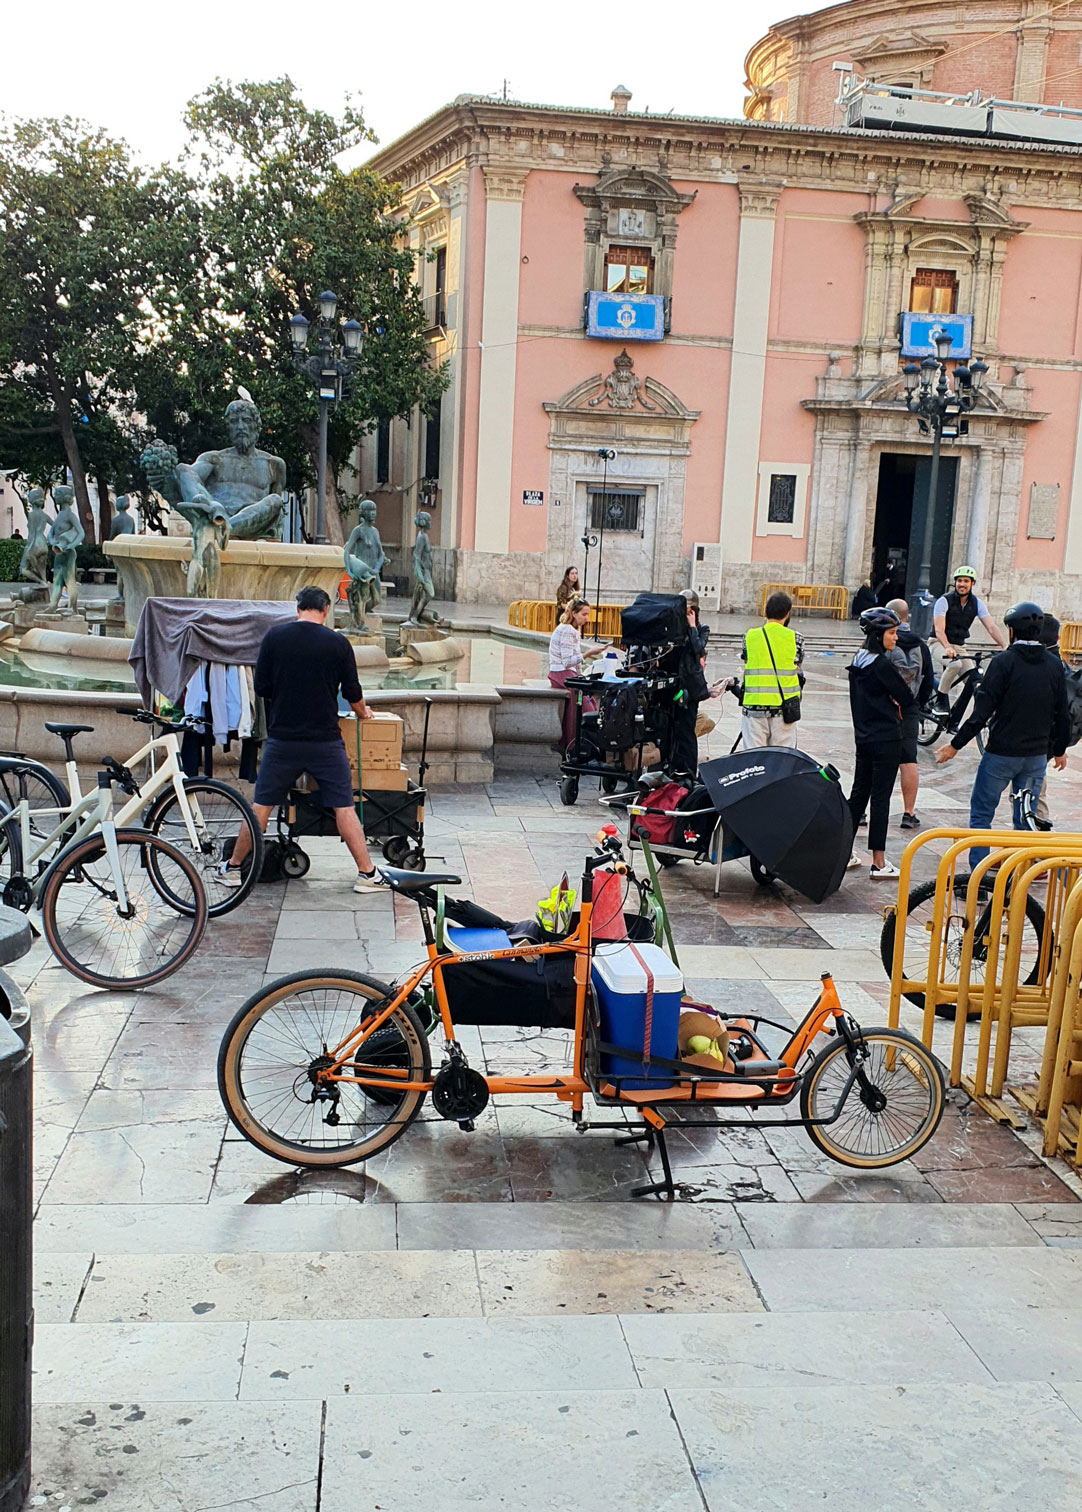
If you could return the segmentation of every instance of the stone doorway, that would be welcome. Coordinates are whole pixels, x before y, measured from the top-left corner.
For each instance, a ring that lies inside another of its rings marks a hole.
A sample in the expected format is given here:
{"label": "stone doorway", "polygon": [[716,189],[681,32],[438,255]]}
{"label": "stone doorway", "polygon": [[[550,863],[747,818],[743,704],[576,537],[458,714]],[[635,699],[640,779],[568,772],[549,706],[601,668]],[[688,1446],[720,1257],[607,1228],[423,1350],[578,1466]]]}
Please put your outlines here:
{"label": "stone doorway", "polygon": [[[872,578],[880,603],[897,596],[908,597],[916,590],[922,552],[931,464],[930,456],[908,453],[885,452],[880,455],[872,540]],[[949,559],[958,476],[958,457],[941,455],[931,559],[931,588],[940,593],[950,567]]]}

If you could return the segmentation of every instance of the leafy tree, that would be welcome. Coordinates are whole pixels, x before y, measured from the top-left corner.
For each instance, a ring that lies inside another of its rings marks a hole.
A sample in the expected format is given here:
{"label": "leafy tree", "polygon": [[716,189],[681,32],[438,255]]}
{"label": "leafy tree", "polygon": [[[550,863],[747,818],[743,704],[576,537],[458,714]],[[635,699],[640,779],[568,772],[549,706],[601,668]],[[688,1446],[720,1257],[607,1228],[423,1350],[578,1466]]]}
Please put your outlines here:
{"label": "leafy tree", "polygon": [[88,470],[104,481],[132,451],[124,439],[124,422],[134,414],[136,377],[150,347],[183,307],[198,262],[187,239],[189,187],[181,175],[164,170],[151,174],[133,162],[125,145],[84,123],[68,118],[16,122],[0,127],[0,460],[37,482],[52,482],[69,467],[84,528],[91,534]]}
{"label": "leafy tree", "polygon": [[218,81],[189,104],[186,117],[191,136],[187,162],[198,164],[203,279],[200,318],[176,327],[174,348],[158,350],[172,365],[172,373],[144,374],[144,400],[149,426],[185,455],[222,441],[221,414],[239,384],[249,388],[263,413],[264,446],[284,456],[294,488],[314,481],[318,444],[317,402],[313,388],[292,366],[289,321],[299,310],[315,325],[319,292],[330,287],[339,296],[339,316],[359,320],[366,334],[360,371],[347,397],[332,412],[328,440],[330,498],[325,513],[331,539],[342,539],[337,486],[360,437],[379,421],[431,403],[447,385],[444,375],[432,366],[412,253],[402,245],[398,189],[365,168],[342,170],[338,159],[371,137],[360,112],[349,99],[338,117],[306,107],[291,79],[262,83]]}

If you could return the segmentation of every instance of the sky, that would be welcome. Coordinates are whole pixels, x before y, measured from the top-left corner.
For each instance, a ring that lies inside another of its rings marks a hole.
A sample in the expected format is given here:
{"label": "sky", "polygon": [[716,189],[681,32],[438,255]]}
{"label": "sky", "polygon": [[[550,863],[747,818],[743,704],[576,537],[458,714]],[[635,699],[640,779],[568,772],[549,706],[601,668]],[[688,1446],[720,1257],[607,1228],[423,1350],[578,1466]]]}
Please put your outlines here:
{"label": "sky", "polygon": [[620,83],[632,92],[632,111],[739,117],[742,113],[744,56],[770,23],[819,6],[814,0],[682,0],[671,9],[633,13],[622,6],[573,0],[496,4],[489,0],[413,0],[407,4],[323,0],[311,5],[270,0],[248,7],[228,0],[183,0],[171,6],[128,0],[50,0],[44,12],[25,1],[7,6],[3,25],[6,65],[0,77],[0,110],[14,117],[76,115],[128,141],[142,159],[154,163],[176,155],[183,140],[181,117],[185,102],[217,77],[247,81],[292,76],[308,104],[334,111],[347,91],[359,95],[366,119],[384,145],[461,93],[496,94],[507,84],[509,97],[530,102],[610,108],[610,91]]}

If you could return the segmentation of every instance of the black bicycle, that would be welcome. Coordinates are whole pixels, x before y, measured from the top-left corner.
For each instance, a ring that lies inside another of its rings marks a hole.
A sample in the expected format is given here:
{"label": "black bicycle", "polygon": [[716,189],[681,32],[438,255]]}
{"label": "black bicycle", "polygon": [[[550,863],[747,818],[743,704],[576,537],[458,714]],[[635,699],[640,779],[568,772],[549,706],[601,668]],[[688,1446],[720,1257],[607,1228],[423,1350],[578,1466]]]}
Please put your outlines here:
{"label": "black bicycle", "polygon": [[[965,656],[975,664],[966,670],[953,686],[958,690],[949,711],[944,712],[937,708],[938,685],[930,700],[920,710],[917,741],[922,747],[931,747],[942,734],[954,734],[962,725],[971,709],[982,680],[982,662],[995,653],[986,651],[965,652]],[[979,729],[975,738],[978,750],[984,754],[984,731]]]}

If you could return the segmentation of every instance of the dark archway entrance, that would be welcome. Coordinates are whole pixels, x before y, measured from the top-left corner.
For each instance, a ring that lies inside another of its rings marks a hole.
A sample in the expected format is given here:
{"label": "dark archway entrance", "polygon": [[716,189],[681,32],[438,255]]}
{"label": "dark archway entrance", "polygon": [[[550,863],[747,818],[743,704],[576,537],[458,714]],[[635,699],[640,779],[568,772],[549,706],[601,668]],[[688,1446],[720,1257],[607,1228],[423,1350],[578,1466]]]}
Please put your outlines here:
{"label": "dark archway entrance", "polygon": [[[884,453],[880,456],[872,552],[873,586],[881,588],[880,603],[894,596],[908,597],[915,592],[922,550],[931,458],[923,455]],[[931,589],[938,594],[943,589],[950,566],[948,559],[952,529],[958,465],[956,456],[941,456],[931,560]]]}

